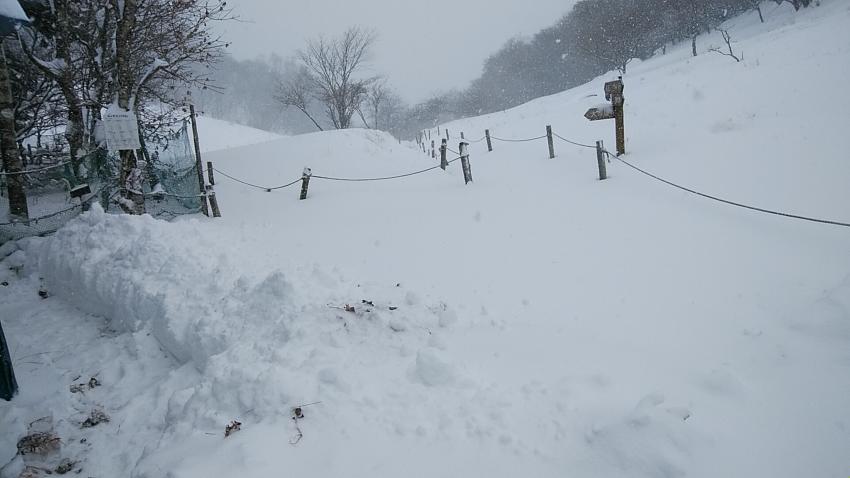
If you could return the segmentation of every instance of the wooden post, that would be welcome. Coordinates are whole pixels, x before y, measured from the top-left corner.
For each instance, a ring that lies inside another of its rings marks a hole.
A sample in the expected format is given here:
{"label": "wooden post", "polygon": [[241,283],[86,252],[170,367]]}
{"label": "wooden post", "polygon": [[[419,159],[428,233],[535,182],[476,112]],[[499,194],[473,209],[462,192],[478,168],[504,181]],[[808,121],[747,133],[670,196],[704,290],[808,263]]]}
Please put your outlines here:
{"label": "wooden post", "polygon": [[450,141],[450,136],[448,128],[445,128],[445,133],[447,142],[449,139]]}
{"label": "wooden post", "polygon": [[625,154],[624,110],[624,97],[623,93],[624,87],[621,76],[614,82],[610,82],[610,87],[606,84],[609,89],[606,93],[607,98],[609,96],[612,103],[614,115],[616,132],[616,138],[617,156]]}
{"label": "wooden post", "polygon": [[488,153],[493,151],[489,128],[485,130],[485,135],[488,149]]}
{"label": "wooden post", "polygon": [[300,196],[300,200],[305,200],[307,197],[309,182],[312,175],[311,169],[305,167],[302,174],[302,186]]}
{"label": "wooden post", "polygon": [[214,175],[214,171],[212,162],[208,161],[207,163],[207,167],[208,179],[209,183],[214,186],[215,184]]}
{"label": "wooden post", "polygon": [[603,141],[596,141],[596,148],[597,158],[599,173],[599,179],[603,180],[607,179],[607,170],[605,162]]}
{"label": "wooden post", "polygon": [[471,171],[471,167],[469,159],[468,148],[468,143],[464,142],[459,142],[459,151],[461,159],[462,167],[464,176],[465,184],[467,184],[473,181]]}
{"label": "wooden post", "polygon": [[196,115],[194,105],[190,103],[190,114],[193,136],[196,161],[196,166],[199,182],[200,198],[202,203],[201,207],[203,214],[209,217],[210,215],[207,202],[205,182],[203,176],[203,169],[199,141],[196,119]]}
{"label": "wooden post", "polygon": [[446,139],[442,139],[440,149],[441,160],[440,165],[441,169],[445,171],[447,167],[447,156],[446,158],[447,150],[447,141]]}
{"label": "wooden post", "polygon": [[548,141],[549,153],[550,159],[554,159],[555,157],[553,138],[552,129],[551,125],[547,125],[546,128],[547,139]]}
{"label": "wooden post", "polygon": [[435,141],[433,140],[431,140],[431,157],[432,159],[436,158],[435,147]]}
{"label": "wooden post", "polygon": [[461,139],[465,139],[465,135],[463,131],[460,134]]}
{"label": "wooden post", "polygon": [[220,218],[221,214],[214,188],[215,183],[213,171],[213,166],[212,162],[208,161],[207,164],[207,172],[208,180],[210,184],[207,187],[207,195],[212,212],[214,218]]}
{"label": "wooden post", "polygon": [[206,191],[207,197],[209,201],[212,212],[214,218],[221,218],[221,213],[218,205],[216,196],[213,185],[206,185]]}
{"label": "wooden post", "polygon": [[624,120],[624,110],[622,102],[619,106],[615,104],[614,108],[615,120],[616,134],[617,152],[618,156],[625,154],[625,143]]}

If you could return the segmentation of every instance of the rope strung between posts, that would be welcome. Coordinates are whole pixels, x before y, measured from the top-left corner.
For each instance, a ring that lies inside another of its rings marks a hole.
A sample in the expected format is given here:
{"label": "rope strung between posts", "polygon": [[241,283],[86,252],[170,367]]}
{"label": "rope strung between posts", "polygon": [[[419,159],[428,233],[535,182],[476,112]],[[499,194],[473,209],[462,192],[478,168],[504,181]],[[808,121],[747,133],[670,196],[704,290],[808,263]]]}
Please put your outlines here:
{"label": "rope strung between posts", "polygon": [[[403,178],[420,174],[440,168],[440,164],[435,166],[409,173],[399,175],[373,178],[346,178],[330,177],[312,174],[311,178],[320,179],[335,181],[358,182],[379,181]],[[447,162],[448,165],[460,159],[459,157]]]}
{"label": "rope strung between posts", "polygon": [[825,224],[847,227],[850,227],[850,223],[836,221],[816,218],[792,214],[748,205],[728,200],[707,194],[679,185],[648,172],[614,155],[607,151],[602,151],[607,155],[616,159],[627,166],[643,174],[668,185],[705,198],[726,204],[755,211],[778,216]]}
{"label": "rope strung between posts", "polygon": [[539,137],[524,139],[505,139],[496,137],[491,135],[491,139],[494,140],[504,142],[525,142],[536,141],[542,139],[547,138],[547,134]]}
{"label": "rope strung between posts", "polygon": [[247,182],[232,176],[217,169],[213,167],[213,171],[220,174],[225,177],[242,184],[269,192],[274,190],[278,190],[286,188],[301,182],[301,177],[287,184],[281,186],[271,187],[266,187]]}
{"label": "rope strung between posts", "polygon": [[40,172],[59,168],[71,163],[71,161],[65,161],[57,164],[37,169],[28,170],[13,172],[0,172],[0,176],[12,176],[28,174]]}
{"label": "rope strung between posts", "polygon": [[553,135],[559,139],[570,144],[571,144],[582,147],[593,149],[597,148],[593,145],[589,145],[576,142],[565,138],[553,132]]}

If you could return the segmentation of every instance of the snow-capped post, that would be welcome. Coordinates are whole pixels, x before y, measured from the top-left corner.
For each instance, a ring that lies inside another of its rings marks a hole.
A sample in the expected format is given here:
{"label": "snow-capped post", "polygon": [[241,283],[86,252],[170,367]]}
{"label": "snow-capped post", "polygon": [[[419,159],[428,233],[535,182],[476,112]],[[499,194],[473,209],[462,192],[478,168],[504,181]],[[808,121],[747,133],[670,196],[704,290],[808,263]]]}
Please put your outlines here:
{"label": "snow-capped post", "polygon": [[431,157],[432,159],[436,158],[435,147],[435,141],[433,140],[431,140]]}
{"label": "snow-capped post", "polygon": [[207,164],[207,171],[208,179],[210,184],[207,187],[207,195],[211,209],[212,209],[213,217],[217,218],[221,217],[221,215],[216,196],[214,189],[215,182],[213,172],[213,166],[212,162],[208,161]]}
{"label": "snow-capped post", "polygon": [[196,166],[199,183],[201,205],[201,209],[204,215],[208,216],[210,215],[207,203],[207,194],[206,187],[203,175],[203,169],[201,156],[195,110],[194,106],[191,102],[189,106],[194,145],[196,160]]}
{"label": "snow-capped post", "polygon": [[441,157],[440,164],[441,169],[445,171],[447,167],[447,142],[446,138],[441,140],[440,153]]}
{"label": "snow-capped post", "polygon": [[490,131],[491,130],[487,129],[485,131],[485,135],[488,149],[488,153],[493,151],[491,138],[490,135]]}
{"label": "snow-capped post", "polygon": [[553,137],[551,125],[547,125],[546,128],[547,142],[548,140],[549,155],[550,159],[554,159],[555,157]]}
{"label": "snow-capped post", "polygon": [[607,179],[607,170],[605,162],[603,141],[596,141],[596,148],[597,160],[599,172],[599,179],[603,180]]}
{"label": "snow-capped post", "polygon": [[305,200],[307,197],[309,184],[312,173],[311,168],[305,167],[302,174],[302,186],[300,196],[300,200]]}
{"label": "snow-capped post", "polygon": [[462,167],[464,176],[465,184],[472,182],[472,177],[468,151],[468,143],[464,141],[459,143],[459,150]]}

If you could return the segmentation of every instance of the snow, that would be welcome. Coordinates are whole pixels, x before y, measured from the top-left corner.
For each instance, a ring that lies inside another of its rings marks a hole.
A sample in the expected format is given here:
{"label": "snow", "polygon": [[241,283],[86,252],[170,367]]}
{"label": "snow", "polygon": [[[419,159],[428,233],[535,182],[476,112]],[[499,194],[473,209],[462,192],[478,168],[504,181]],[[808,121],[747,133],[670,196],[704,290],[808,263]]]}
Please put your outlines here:
{"label": "snow", "polygon": [[197,119],[201,149],[202,153],[212,151],[217,151],[276,140],[282,138],[278,134],[210,117],[199,115]]}
{"label": "snow", "polygon": [[28,21],[28,18],[17,0],[0,0],[0,17],[6,17],[15,20]]}
{"label": "snow", "polygon": [[[433,166],[436,161],[380,132],[350,130],[280,138],[202,118],[199,128],[205,157],[222,171],[265,188],[286,184],[312,168],[309,198],[299,202],[300,183],[271,193],[216,176],[222,220],[191,217],[169,223],[146,217],[112,216],[94,208],[50,238],[21,241],[3,250],[0,308],[22,391],[11,404],[1,403],[0,467],[14,456],[14,444],[32,420],[51,415],[66,455],[80,461],[86,476],[480,476],[575,476],[696,477],[733,476],[843,476],[850,467],[850,277],[847,229],[758,214],[699,198],[649,179],[613,160],[607,181],[596,180],[596,152],[555,140],[557,158],[549,161],[546,141],[469,145],[474,183],[465,187],[459,164],[403,179],[378,182],[332,182],[316,176],[367,177],[394,175]],[[850,95],[834,88],[834,79],[850,74],[847,2],[832,0],[794,15],[784,9],[767,11],[765,26],[753,14],[732,21],[729,29],[747,59],[741,64],[711,53],[689,58],[689,43],[645,62],[634,62],[624,78],[628,161],[684,185],[755,205],[844,221],[850,219],[850,167],[841,148]],[[476,140],[487,127],[498,138],[540,137],[548,123],[563,137],[613,146],[613,122],[584,120],[612,73],[581,87],[504,112],[450,123],[448,129]],[[111,415],[111,422],[83,430],[77,425],[96,407]],[[69,394],[68,387],[94,376],[104,385],[81,394]],[[233,419],[243,423],[241,430],[225,440],[223,427]],[[0,475],[15,476],[24,461],[18,456]],[[294,421],[290,409],[302,405],[305,417]],[[700,38],[703,50],[720,39]]]}

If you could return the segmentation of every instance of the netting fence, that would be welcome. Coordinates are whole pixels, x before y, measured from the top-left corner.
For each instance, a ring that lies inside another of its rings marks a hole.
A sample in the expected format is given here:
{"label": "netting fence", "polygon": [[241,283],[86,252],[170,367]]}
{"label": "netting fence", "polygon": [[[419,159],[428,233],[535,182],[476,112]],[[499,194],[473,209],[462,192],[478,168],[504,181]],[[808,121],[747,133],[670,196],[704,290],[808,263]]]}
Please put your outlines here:
{"label": "netting fence", "polygon": [[[108,212],[122,212],[116,201],[121,192],[119,155],[98,148],[79,160],[76,165],[72,164],[66,148],[55,144],[47,148],[23,148],[24,168],[20,174],[26,194],[29,218],[25,219],[11,215],[7,189],[11,174],[0,170],[0,243],[32,236],[42,236],[56,231],[97,202]],[[197,167],[188,130],[185,124],[166,144],[154,144],[139,152],[140,166],[144,172],[145,209],[148,214],[165,219],[200,212],[202,203]],[[72,197],[71,190],[89,185],[86,193],[78,197]]]}

